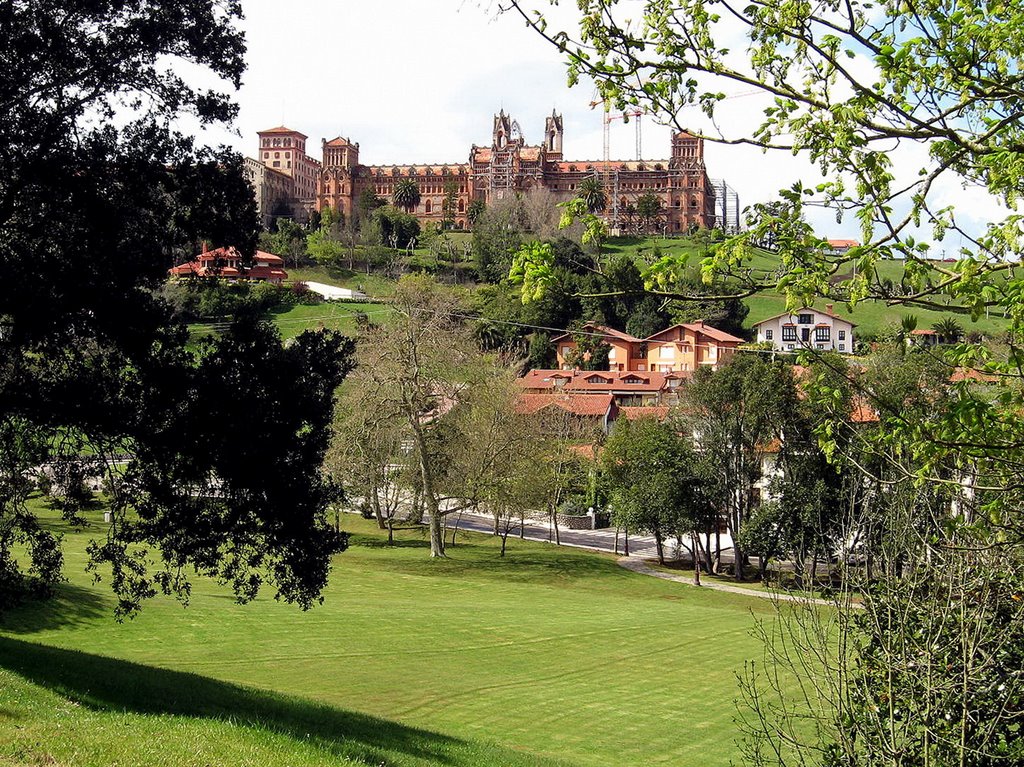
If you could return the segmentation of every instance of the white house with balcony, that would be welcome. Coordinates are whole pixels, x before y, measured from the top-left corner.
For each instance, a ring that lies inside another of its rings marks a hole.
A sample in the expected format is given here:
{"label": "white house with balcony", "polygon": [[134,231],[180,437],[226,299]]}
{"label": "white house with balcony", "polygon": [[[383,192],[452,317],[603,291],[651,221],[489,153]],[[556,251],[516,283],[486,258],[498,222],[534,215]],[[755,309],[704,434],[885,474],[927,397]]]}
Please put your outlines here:
{"label": "white house with balcony", "polygon": [[771,343],[776,350],[793,352],[805,349],[811,349],[823,351],[834,351],[848,355],[854,351],[854,333],[855,323],[833,313],[833,304],[828,304],[824,310],[805,307],[792,313],[787,312],[753,323],[757,333],[757,341]]}

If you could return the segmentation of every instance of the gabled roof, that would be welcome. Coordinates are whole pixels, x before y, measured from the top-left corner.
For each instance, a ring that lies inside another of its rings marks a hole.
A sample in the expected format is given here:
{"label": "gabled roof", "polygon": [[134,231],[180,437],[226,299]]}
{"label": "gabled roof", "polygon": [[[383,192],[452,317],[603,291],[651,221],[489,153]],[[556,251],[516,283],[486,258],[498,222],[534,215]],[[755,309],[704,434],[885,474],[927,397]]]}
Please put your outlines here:
{"label": "gabled roof", "polygon": [[354,144],[349,139],[344,137],[339,136],[324,143],[324,147],[334,147],[353,146]]}
{"label": "gabled roof", "polygon": [[702,334],[708,337],[724,343],[745,343],[744,339],[740,338],[701,322],[694,323],[679,323],[656,333],[644,340],[651,341],[657,341],[662,335],[678,329],[683,328],[688,330],[695,334]]}
{"label": "gabled roof", "polygon": [[[570,371],[548,370],[531,370],[517,380],[517,384],[523,389],[543,392],[559,390],[564,392],[587,393],[656,393],[666,388],[666,379],[670,374],[651,371],[596,371],[576,370]],[[593,383],[589,379],[599,376],[608,383]],[[556,379],[565,382],[556,387]]]}
{"label": "gabled roof", "polygon": [[293,134],[301,136],[304,140],[309,137],[299,131],[288,128],[284,126],[280,126],[262,131],[258,131],[258,135],[275,134]]}
{"label": "gabled roof", "polygon": [[[586,323],[582,327],[579,332],[604,335],[622,341],[633,343],[640,343],[642,340],[626,333],[604,326],[599,325],[595,323]],[[571,337],[575,334],[572,332],[568,332],[552,338],[552,342],[556,342],[562,339]]]}
{"label": "gabled roof", "polygon": [[167,271],[171,276],[226,277],[245,277],[253,279],[287,279],[287,273],[283,270],[284,261],[281,257],[257,249],[250,268],[225,265],[217,267],[216,262],[236,261],[241,259],[240,253],[233,247],[224,247],[199,253],[193,260],[176,266]]}
{"label": "gabled roof", "polygon": [[815,312],[843,321],[853,326],[858,325],[850,319],[836,314],[828,310],[818,309],[811,307],[804,307],[796,310],[783,312],[766,318],[754,323],[753,326],[757,327],[763,324],[781,317],[791,317],[802,313]]}
{"label": "gabled roof", "polygon": [[613,406],[614,401],[611,394],[579,394],[565,393],[553,394],[521,393],[519,397],[516,410],[521,413],[530,414],[538,413],[546,409],[554,407],[575,415],[590,417],[602,417],[608,414]]}

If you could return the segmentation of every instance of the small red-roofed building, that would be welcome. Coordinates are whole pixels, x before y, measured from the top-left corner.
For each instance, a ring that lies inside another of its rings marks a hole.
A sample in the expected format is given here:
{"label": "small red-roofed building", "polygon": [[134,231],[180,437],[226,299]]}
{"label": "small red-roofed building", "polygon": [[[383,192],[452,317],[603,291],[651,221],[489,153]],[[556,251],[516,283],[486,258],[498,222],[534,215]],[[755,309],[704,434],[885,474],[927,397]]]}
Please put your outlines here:
{"label": "small red-roofed building", "polygon": [[859,242],[855,240],[845,239],[828,239],[827,241],[829,248],[834,255],[842,255],[848,252],[852,249],[860,246]]}
{"label": "small red-roofed building", "polygon": [[204,243],[202,252],[193,260],[169,269],[169,275],[173,277],[186,278],[222,279],[230,281],[244,280],[263,281],[279,285],[288,278],[283,259],[273,254],[257,250],[251,264],[247,264],[239,252],[233,247],[223,247],[208,251]]}
{"label": "small red-roofed building", "polygon": [[556,411],[568,414],[586,425],[607,434],[619,410],[612,394],[587,394],[563,392],[555,393],[540,393],[524,392],[518,396],[517,411],[522,414],[544,416],[547,412]]}

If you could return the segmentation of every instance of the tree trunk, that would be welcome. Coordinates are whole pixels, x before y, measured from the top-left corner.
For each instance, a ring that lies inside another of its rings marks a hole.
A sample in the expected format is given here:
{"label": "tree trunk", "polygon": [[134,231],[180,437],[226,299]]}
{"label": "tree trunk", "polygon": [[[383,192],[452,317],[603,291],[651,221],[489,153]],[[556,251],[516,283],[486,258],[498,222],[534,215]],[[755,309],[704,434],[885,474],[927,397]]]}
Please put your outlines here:
{"label": "tree trunk", "polygon": [[383,530],[386,529],[387,525],[383,516],[381,507],[379,489],[375,482],[371,491],[371,503],[374,515],[378,524],[379,529]]}
{"label": "tree trunk", "polygon": [[418,417],[418,413],[412,413],[408,419],[412,429],[417,450],[422,486],[422,496],[429,514],[429,523],[431,554],[432,558],[445,556],[445,542],[442,516],[439,507],[439,502],[433,486],[433,472],[428,459],[427,441]]}
{"label": "tree trunk", "polygon": [[660,531],[655,531],[656,547],[659,564],[664,566],[665,564],[663,541]]}
{"label": "tree trunk", "polygon": [[701,584],[700,559],[698,555],[698,536],[695,531],[691,531],[691,546],[693,558],[693,582],[695,586],[700,586]]}
{"label": "tree trunk", "polygon": [[718,520],[716,520],[715,529],[715,558],[713,572],[717,574],[721,572],[721,535],[720,524]]}
{"label": "tree trunk", "polygon": [[394,541],[394,528],[392,516],[387,518],[388,541],[388,545],[393,545]]}
{"label": "tree trunk", "polygon": [[630,555],[629,549],[629,545],[628,528],[624,528],[624,553],[626,557]]}

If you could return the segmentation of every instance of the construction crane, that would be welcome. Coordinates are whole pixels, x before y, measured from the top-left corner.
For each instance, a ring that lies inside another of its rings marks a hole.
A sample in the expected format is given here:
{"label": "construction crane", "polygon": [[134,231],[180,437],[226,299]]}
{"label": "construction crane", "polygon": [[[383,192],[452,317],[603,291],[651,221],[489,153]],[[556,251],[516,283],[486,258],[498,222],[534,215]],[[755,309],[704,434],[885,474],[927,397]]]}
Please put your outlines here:
{"label": "construction crane", "polygon": [[[611,103],[609,99],[597,99],[590,102],[591,110],[602,103],[604,107],[603,126],[603,159],[606,164],[610,161],[610,126],[612,121],[621,119],[627,121],[631,118],[635,118],[636,145],[636,160],[642,160],[642,126],[641,119],[646,110],[639,108],[624,111],[620,114],[611,115]],[[725,96],[718,101],[729,100],[764,93],[756,89]],[[696,104],[688,104],[683,107],[696,106]]]}

